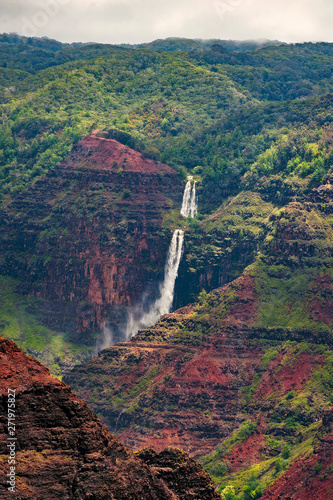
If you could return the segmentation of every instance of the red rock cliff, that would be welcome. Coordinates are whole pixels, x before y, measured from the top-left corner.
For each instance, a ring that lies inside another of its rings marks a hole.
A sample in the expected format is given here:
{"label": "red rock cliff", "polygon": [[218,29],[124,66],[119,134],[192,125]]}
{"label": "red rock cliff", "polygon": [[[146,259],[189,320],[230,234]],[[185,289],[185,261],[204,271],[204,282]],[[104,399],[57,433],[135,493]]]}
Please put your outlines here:
{"label": "red rock cliff", "polygon": [[116,305],[129,305],[137,302],[147,287],[154,287],[163,274],[164,263],[170,238],[169,232],[162,229],[163,216],[181,202],[183,185],[172,168],[159,162],[146,158],[140,153],[114,140],[102,138],[93,133],[76,145],[66,160],[16,198],[6,209],[3,214],[2,230],[5,234],[2,247],[4,258],[2,262],[2,273],[9,273],[22,279],[24,292],[48,299],[81,303],[78,326],[81,331],[98,326],[109,308]]}
{"label": "red rock cliff", "polygon": [[[32,358],[27,356],[13,343],[0,337],[0,379],[1,395],[0,418],[0,497],[4,500],[16,498],[27,500],[81,499],[110,500],[110,499],[129,500],[145,499],[150,500],[178,500],[187,498],[211,500],[221,498],[215,492],[209,477],[200,466],[179,450],[166,450],[160,455],[148,450],[137,456],[128,450],[106,431],[86,405],[71,392],[70,388],[50,375],[48,369]],[[16,457],[15,455],[16,493],[8,491],[7,476],[9,471],[7,441],[7,388],[15,390]]]}

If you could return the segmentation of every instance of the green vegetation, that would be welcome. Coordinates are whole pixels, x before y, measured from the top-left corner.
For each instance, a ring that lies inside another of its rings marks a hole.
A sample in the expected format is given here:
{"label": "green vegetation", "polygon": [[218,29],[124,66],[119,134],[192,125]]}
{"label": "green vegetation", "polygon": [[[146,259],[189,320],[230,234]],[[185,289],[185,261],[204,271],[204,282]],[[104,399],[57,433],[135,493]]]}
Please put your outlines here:
{"label": "green vegetation", "polygon": [[200,459],[200,461],[207,472],[213,477],[221,479],[228,471],[228,463],[222,460],[225,456],[229,454],[234,447],[239,445],[255,432],[257,428],[257,423],[249,420],[242,423],[239,429],[233,433],[231,437],[230,437],[217,447],[214,453]]}
{"label": "green vegetation", "polygon": [[[228,49],[221,52],[216,45],[192,41],[197,48],[213,47],[210,52],[190,54],[170,51],[171,47],[191,48],[191,41],[173,40],[152,44],[136,50],[103,45],[66,46],[53,41],[31,40],[8,35],[1,38],[0,44],[6,88],[2,86],[0,126],[0,195],[14,194],[46,172],[62,159],[76,142],[91,130],[97,128],[110,130],[110,136],[136,147],[147,155],[175,165],[181,171],[183,166],[197,174],[200,168],[206,197],[204,208],[211,210],[228,194],[239,192],[241,175],[252,172],[246,183],[257,182],[259,176],[277,175],[282,184],[281,201],[284,195],[283,190],[319,182],[328,169],[332,158],[331,133],[330,129],[332,105],[329,99],[316,96],[332,91],[329,75],[332,71],[331,44],[309,44],[262,48],[253,52],[259,46],[243,45],[249,52],[237,55],[233,50],[238,44],[223,42]],[[162,47],[167,51],[155,52],[150,49]]]}
{"label": "green vegetation", "polygon": [[[266,438],[265,450],[275,457],[269,458],[263,454],[261,461],[253,465],[246,466],[239,472],[232,472],[227,456],[225,461],[217,460],[217,455],[222,446],[217,447],[217,452],[201,459],[203,466],[212,476],[215,482],[219,485],[218,490],[224,499],[243,500],[247,500],[253,498],[260,498],[263,491],[287,470],[294,460],[301,456],[304,458],[312,455],[313,451],[312,442],[319,424],[311,426],[297,441],[292,442],[278,441],[269,437]],[[240,441],[233,441],[234,446],[239,445]],[[230,447],[224,455],[231,452],[233,447]],[[232,439],[228,439],[226,442],[232,443]]]}
{"label": "green vegetation", "polygon": [[275,46],[271,46],[247,53],[235,53],[218,44],[214,45],[211,49],[203,53],[194,54],[195,59],[207,63],[213,64],[217,71],[222,71],[239,84],[240,88],[251,93],[258,100],[283,101],[329,93],[331,89],[332,82],[330,78],[332,67],[332,43],[306,43]]}
{"label": "green vegetation", "polygon": [[[329,327],[324,324],[319,324],[310,318],[311,314],[310,310],[306,308],[306,304],[309,299],[309,290],[316,279],[312,268],[303,268],[299,270],[292,270],[283,265],[279,266],[275,265],[268,267],[258,264],[256,269],[257,273],[257,289],[261,300],[260,311],[260,315],[258,319],[258,324],[269,327],[305,328],[314,331],[320,329],[329,331]],[[313,297],[310,294],[310,301]]]}
{"label": "green vegetation", "polygon": [[[253,349],[260,360],[254,371],[244,369],[237,382],[237,426],[224,429],[230,435],[201,461],[225,500],[245,500],[259,498],[264,490],[284,473],[298,457],[311,457],[324,410],[333,402],[332,336],[333,316],[333,234],[332,197],[329,177],[333,164],[333,106],[332,101],[333,43],[258,46],[248,43],[170,39],[134,47],[100,45],[66,45],[50,40],[24,39],[11,34],[0,36],[0,195],[4,216],[1,227],[6,227],[6,216],[23,229],[22,234],[4,234],[0,263],[1,272],[16,276],[0,278],[0,333],[49,366],[55,375],[92,354],[92,335],[87,345],[76,340],[72,328],[48,326],[46,301],[29,296],[29,279],[40,292],[53,262],[58,280],[67,278],[67,290],[75,283],[78,297],[89,280],[84,257],[92,227],[95,231],[97,253],[107,248],[125,254],[133,245],[131,229],[139,226],[129,212],[135,196],[135,185],[125,186],[126,164],[113,164],[117,180],[115,190],[109,190],[104,180],[85,185],[78,180],[65,179],[57,191],[44,174],[56,172],[55,168],[83,136],[96,129],[151,158],[172,165],[184,181],[189,173],[197,182],[200,213],[196,220],[184,220],[173,205],[163,219],[161,234],[180,227],[186,232],[186,245],[177,283],[177,299],[181,305],[196,301],[190,312],[167,317],[137,337],[141,342],[165,342],[172,346],[165,370],[159,360],[149,363],[138,354],[114,359],[112,349],[104,355],[113,374],[90,371],[85,387],[90,403],[119,430],[131,425],[144,427],[147,434],[159,431],[161,412],[170,419],[170,427],[176,428],[181,395],[174,374],[185,374],[194,383],[183,405],[187,412],[194,406],[198,418],[214,426],[215,410],[208,393],[215,382],[207,381],[207,392],[197,395],[193,388],[199,379],[218,368],[195,366],[195,350],[220,347],[222,331],[237,332],[236,345]],[[45,184],[44,206],[52,205],[48,213],[26,212],[26,205],[20,206],[21,193],[29,187],[32,201],[38,183]],[[235,466],[230,458],[253,440],[258,440],[256,457]],[[158,276],[158,264],[149,262],[149,252],[144,248],[141,259],[154,276]],[[35,253],[27,244],[35,226],[39,228]],[[331,472],[318,460],[314,472],[323,477]],[[59,254],[57,244],[65,239],[67,250]],[[84,311],[88,301],[83,292],[79,306]],[[222,289],[206,292],[226,284]]]}
{"label": "green vegetation", "polygon": [[226,486],[220,493],[224,500],[254,500],[260,498],[262,495],[262,489],[259,483],[253,474],[249,479],[247,483],[244,487],[242,493],[238,495],[236,495],[234,487],[231,485]]}

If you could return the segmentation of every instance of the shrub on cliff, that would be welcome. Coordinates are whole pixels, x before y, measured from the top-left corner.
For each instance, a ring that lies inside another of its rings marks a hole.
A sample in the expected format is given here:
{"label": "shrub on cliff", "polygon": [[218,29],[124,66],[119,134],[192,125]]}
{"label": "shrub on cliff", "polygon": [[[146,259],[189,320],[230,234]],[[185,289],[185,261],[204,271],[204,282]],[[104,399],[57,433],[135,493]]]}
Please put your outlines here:
{"label": "shrub on cliff", "polygon": [[121,143],[133,149],[137,149],[138,150],[142,148],[142,144],[130,134],[124,131],[114,128],[107,130],[107,138],[116,140]]}

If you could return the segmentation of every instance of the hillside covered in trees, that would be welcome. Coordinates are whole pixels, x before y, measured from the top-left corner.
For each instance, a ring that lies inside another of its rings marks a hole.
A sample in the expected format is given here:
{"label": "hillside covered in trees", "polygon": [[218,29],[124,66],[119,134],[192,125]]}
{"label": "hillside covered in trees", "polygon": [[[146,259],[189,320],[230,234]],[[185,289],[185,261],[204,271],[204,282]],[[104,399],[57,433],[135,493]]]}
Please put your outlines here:
{"label": "hillside covered in trees", "polygon": [[[170,39],[139,45],[65,44],[56,41],[3,34],[0,39],[0,334],[43,362],[91,406],[111,432],[132,449],[146,446],[160,450],[173,443],[203,463],[224,500],[289,498],[293,491],[295,499],[329,499],[332,492],[332,443],[333,213],[333,44]],[[106,327],[116,329],[115,341],[124,340],[118,330],[128,311],[142,298],[155,297],[162,279],[170,236],[176,229],[184,232],[185,243],[175,287],[173,312],[126,343],[119,343],[96,356],[96,344]],[[185,219],[179,212],[187,176],[197,183],[198,217]]]}

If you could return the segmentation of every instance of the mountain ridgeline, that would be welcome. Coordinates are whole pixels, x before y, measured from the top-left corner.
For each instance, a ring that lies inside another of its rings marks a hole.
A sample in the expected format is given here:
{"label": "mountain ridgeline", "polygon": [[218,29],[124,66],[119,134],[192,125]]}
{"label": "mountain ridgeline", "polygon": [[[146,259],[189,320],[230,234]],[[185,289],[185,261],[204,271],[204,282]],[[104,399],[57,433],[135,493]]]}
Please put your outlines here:
{"label": "mountain ridgeline", "polygon": [[[106,471],[105,482],[98,478],[98,491],[126,499],[129,474],[139,477],[142,470],[152,498],[222,498],[226,500],[270,499],[329,500],[333,494],[332,456],[333,200],[333,43],[284,44],[276,41],[245,42],[166,39],[138,46],[91,44],[69,44],[5,34],[0,36],[0,334],[49,367],[52,373],[63,378],[120,441],[116,441],[62,382],[54,385],[43,367],[31,387],[31,395],[45,391],[49,408],[74,415],[74,421],[61,416],[73,454],[66,454],[66,471],[55,449],[67,450],[65,441],[48,436],[51,422],[30,413],[32,428],[44,429],[43,448],[36,450],[42,489],[29,480],[32,442],[21,442],[22,496],[26,483],[35,497],[50,480],[49,467],[53,464],[58,486],[69,498],[90,493],[88,480],[95,481],[97,466]],[[22,365],[33,362],[7,340],[1,340],[4,359],[18,359]],[[110,461],[125,473],[114,494]],[[197,459],[214,480],[215,492],[203,470],[191,458]],[[22,389],[22,408],[32,408],[27,394]],[[94,429],[95,443],[87,439],[86,429]],[[164,451],[169,445],[180,447],[182,451]],[[120,442],[133,450],[144,449],[134,456]],[[200,475],[200,490],[191,489]]]}

